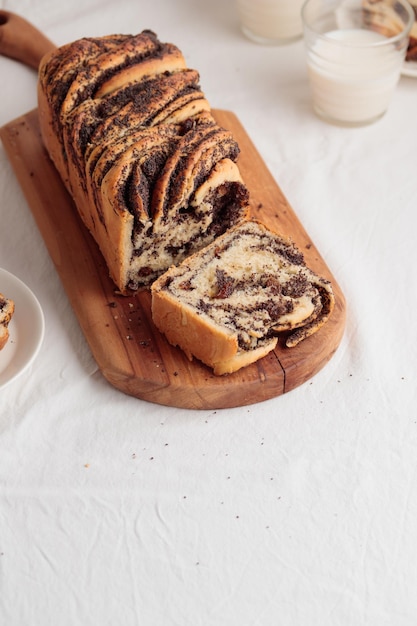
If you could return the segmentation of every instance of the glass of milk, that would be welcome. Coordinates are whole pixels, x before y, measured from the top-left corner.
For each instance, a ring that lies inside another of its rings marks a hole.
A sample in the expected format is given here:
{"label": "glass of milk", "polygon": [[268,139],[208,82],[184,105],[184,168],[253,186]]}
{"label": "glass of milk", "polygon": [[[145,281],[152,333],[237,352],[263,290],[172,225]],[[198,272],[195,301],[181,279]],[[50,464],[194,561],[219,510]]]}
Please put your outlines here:
{"label": "glass of milk", "polygon": [[288,43],[301,38],[303,33],[301,18],[301,10],[304,0],[236,0],[242,31],[248,38],[257,43],[269,45],[276,45]]}
{"label": "glass of milk", "polygon": [[327,121],[348,126],[357,126],[374,122],[385,113],[399,79],[408,43],[408,35],[415,19],[413,11],[406,0],[307,0],[302,9],[302,18],[308,70],[313,106],[316,113]]}

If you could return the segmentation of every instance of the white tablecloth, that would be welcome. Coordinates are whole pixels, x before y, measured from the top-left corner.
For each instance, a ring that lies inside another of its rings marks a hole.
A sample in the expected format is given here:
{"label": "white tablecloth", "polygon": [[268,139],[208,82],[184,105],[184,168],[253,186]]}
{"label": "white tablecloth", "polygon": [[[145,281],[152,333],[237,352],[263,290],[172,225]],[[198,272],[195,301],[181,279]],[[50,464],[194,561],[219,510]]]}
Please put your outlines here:
{"label": "white tablecloth", "polygon": [[[2,145],[0,149],[0,266],[24,281],[38,298],[45,316],[45,338],[35,362],[18,378],[0,390],[0,623],[6,626],[176,626],[414,626],[417,622],[417,332],[416,328],[417,206],[417,79],[402,76],[387,114],[374,125],[349,130],[320,122],[311,109],[302,41],[283,47],[261,47],[246,40],[240,32],[233,3],[222,0],[99,1],[0,0],[0,7],[26,17],[58,45],[83,36],[154,29],[162,40],[175,42],[183,51],[190,66],[199,69],[204,90],[213,107],[234,111],[342,288],[347,300],[347,327],[341,346],[328,364],[308,382],[282,397],[241,408],[210,411],[189,411],[148,403],[120,393],[106,382],[93,359]],[[0,126],[36,107],[36,72],[6,58],[0,58],[1,91]]]}

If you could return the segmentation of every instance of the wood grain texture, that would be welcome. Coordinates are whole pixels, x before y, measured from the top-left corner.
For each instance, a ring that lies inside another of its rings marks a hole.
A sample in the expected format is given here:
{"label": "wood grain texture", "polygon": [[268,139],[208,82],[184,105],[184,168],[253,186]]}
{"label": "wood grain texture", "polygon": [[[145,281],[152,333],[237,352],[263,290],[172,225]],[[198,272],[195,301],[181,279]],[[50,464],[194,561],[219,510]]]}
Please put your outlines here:
{"label": "wood grain texture", "polygon": [[104,377],[115,387],[125,393],[144,400],[164,405],[192,409],[214,409],[242,406],[266,400],[288,392],[314,376],[329,360],[337,349],[344,332],[346,307],[340,287],[276,183],[236,116],[228,111],[214,111],[217,121],[232,131],[240,146],[239,166],[251,195],[251,208],[253,215],[284,235],[289,235],[304,254],[307,264],[316,272],[332,281],[336,300],[335,309],[328,323],[317,333],[292,349],[285,348],[281,340],[274,351],[258,362],[231,375],[215,377],[210,369],[196,360],[189,361],[180,349],[172,347],[153,325],[150,307],[150,293],[146,291],[133,296],[122,296],[117,293],[99,249],[79,218],[72,201],[41,144],[37,112],[33,110],[0,129],[0,134],[7,153],[93,355]]}

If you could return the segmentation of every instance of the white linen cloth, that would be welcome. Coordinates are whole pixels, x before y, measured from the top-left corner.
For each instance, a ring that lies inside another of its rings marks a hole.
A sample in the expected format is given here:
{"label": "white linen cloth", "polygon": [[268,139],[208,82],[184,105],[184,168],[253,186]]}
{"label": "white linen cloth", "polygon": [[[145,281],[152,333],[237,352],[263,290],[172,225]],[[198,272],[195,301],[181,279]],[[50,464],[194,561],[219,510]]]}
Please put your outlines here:
{"label": "white linen cloth", "polygon": [[[402,77],[386,116],[371,126],[352,129],[330,126],[312,113],[302,40],[283,47],[261,47],[241,35],[233,2],[196,0],[108,1],[0,0],[0,8],[18,13],[40,28],[57,45],[85,36],[153,29],[163,41],[172,41],[182,49],[190,66],[200,70],[201,84],[212,106],[235,112],[343,290],[347,301],[347,326],[340,348],[322,371],[298,389],[272,400],[241,408],[212,411],[189,411],[147,403],[120,393],[105,382],[94,361],[2,145],[0,149],[0,266],[23,280],[37,296],[45,313],[46,333],[40,353],[28,371],[0,391],[0,623],[9,626],[176,626],[414,626],[417,622],[417,410],[416,249],[417,165],[417,78]],[[36,107],[36,73],[14,61],[0,57],[1,90],[0,125]]]}

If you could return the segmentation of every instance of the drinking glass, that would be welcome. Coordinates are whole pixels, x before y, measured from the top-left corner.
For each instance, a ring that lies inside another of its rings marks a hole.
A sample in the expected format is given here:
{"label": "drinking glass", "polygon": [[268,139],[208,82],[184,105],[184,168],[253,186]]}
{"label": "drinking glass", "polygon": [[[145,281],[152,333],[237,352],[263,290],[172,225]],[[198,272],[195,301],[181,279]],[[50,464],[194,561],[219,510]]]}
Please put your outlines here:
{"label": "drinking glass", "polygon": [[330,122],[350,126],[364,125],[376,121],[386,112],[399,79],[407,50],[409,33],[414,21],[414,13],[407,0],[306,0],[301,12],[313,108],[320,117]]}

